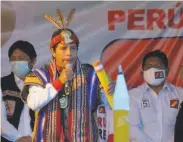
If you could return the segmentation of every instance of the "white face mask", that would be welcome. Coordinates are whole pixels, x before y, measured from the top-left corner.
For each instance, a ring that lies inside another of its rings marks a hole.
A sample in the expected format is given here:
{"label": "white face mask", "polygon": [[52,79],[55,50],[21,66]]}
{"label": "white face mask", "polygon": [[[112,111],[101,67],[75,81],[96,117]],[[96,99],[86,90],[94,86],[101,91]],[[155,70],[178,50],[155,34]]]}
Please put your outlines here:
{"label": "white face mask", "polygon": [[148,84],[156,86],[160,85],[165,79],[165,70],[162,70],[154,68],[151,68],[145,71],[143,71],[143,75],[144,79]]}

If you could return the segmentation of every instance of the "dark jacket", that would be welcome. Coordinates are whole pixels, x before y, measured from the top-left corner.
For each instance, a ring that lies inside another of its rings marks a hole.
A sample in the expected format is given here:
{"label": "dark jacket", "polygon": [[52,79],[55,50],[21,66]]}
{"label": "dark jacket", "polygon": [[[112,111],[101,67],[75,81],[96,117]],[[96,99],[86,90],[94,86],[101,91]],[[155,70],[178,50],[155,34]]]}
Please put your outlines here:
{"label": "dark jacket", "polygon": [[[14,100],[16,102],[14,114],[13,114],[12,118],[9,118],[7,119],[11,125],[12,124],[16,129],[18,129],[20,118],[22,111],[24,107],[24,102],[20,99],[22,98],[6,95],[8,96],[2,96],[2,99],[3,101],[8,100]],[[2,77],[1,80],[1,86],[2,92],[9,90],[10,91],[15,91],[20,94],[21,90],[18,87],[15,81],[14,75],[12,72],[10,75]],[[33,131],[34,119],[35,119],[34,116],[34,112],[30,109],[29,113],[31,118],[31,120],[30,124]],[[5,139],[2,137],[1,136],[1,141],[4,142],[9,142],[9,141]]]}
{"label": "dark jacket", "polygon": [[183,142],[183,101],[181,104],[181,107],[178,114],[175,126],[175,131],[174,142]]}

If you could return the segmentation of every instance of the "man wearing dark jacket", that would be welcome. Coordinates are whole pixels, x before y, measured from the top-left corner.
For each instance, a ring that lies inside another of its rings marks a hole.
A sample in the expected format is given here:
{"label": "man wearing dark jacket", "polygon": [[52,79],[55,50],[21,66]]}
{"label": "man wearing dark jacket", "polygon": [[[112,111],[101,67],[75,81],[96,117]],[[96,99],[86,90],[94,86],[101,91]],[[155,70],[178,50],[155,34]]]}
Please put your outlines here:
{"label": "man wearing dark jacket", "polygon": [[[174,142],[183,142],[183,101],[181,104],[181,107],[178,114],[175,127],[175,131]],[[183,65],[180,72],[182,78],[183,80]]]}
{"label": "man wearing dark jacket", "polygon": [[[30,110],[28,106],[22,101],[20,97],[20,93],[22,89],[24,84],[24,80],[27,74],[29,74],[35,63],[36,59],[37,56],[34,48],[32,44],[26,41],[19,40],[14,43],[13,43],[8,52],[9,59],[11,67],[12,73],[7,76],[2,77],[1,79],[2,99],[6,109],[5,111],[6,115],[5,116],[7,120],[13,127],[7,131],[8,127],[6,127],[0,128],[4,135],[2,135],[1,140],[3,142],[15,141],[20,142],[24,141],[28,142],[31,141],[32,132],[34,119],[34,112]],[[7,135],[10,133],[11,131],[11,135]],[[3,117],[2,115],[1,118]],[[23,137],[26,136],[28,137]]]}

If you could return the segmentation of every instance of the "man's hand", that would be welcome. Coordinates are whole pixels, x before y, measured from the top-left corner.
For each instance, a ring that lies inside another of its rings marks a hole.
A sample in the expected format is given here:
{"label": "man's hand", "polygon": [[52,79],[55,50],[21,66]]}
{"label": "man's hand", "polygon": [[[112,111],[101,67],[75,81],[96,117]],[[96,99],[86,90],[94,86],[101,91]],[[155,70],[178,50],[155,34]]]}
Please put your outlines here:
{"label": "man's hand", "polygon": [[72,80],[73,74],[73,70],[70,68],[67,68],[63,69],[59,77],[59,80],[64,84],[67,82],[65,81]]}
{"label": "man's hand", "polygon": [[31,136],[22,136],[24,137],[20,137],[20,138],[15,141],[17,142],[32,142],[32,140]]}
{"label": "man's hand", "polygon": [[108,94],[112,95],[114,93],[115,89],[116,82],[111,79],[109,79],[109,83],[107,93],[108,91]]}

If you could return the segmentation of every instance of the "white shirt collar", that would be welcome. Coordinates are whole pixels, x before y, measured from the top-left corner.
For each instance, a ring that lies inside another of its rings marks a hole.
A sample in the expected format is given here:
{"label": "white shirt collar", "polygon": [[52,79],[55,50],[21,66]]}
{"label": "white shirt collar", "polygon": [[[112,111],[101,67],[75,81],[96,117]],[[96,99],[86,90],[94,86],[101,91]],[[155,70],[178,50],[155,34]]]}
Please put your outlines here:
{"label": "white shirt collar", "polygon": [[[162,90],[166,90],[171,91],[171,85],[170,87],[169,83],[165,82]],[[144,87],[145,91],[150,91],[151,89],[147,83],[145,82],[144,84],[146,85],[144,86],[145,88]]]}
{"label": "white shirt collar", "polygon": [[14,74],[14,78],[18,88],[21,90],[23,89],[24,81],[22,80]]}

